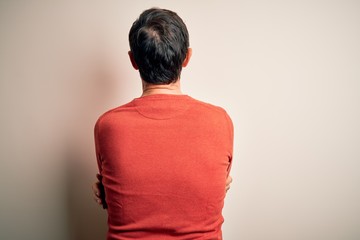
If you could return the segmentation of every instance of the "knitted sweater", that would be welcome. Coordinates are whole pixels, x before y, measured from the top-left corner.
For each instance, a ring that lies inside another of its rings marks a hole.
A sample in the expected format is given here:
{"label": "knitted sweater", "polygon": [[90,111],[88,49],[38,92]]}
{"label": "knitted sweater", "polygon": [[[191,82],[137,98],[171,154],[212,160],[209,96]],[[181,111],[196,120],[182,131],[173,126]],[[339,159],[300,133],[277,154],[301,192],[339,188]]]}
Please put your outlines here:
{"label": "knitted sweater", "polygon": [[223,109],[194,99],[187,95],[156,94],[138,98],[124,105],[108,111],[99,118],[95,126],[95,140],[97,160],[99,171],[102,176],[108,210],[108,240],[119,239],[149,239],[153,240],[172,239],[222,239],[221,227],[224,220],[222,215],[225,193],[225,183],[231,167],[233,146],[233,126],[230,118]]}

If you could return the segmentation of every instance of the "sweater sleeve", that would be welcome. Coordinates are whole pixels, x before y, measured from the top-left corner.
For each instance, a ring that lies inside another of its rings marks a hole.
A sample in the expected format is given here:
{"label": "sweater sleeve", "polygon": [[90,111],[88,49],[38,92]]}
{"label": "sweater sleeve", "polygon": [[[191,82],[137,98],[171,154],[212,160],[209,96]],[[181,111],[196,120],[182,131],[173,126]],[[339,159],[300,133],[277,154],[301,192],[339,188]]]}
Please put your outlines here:
{"label": "sweater sleeve", "polygon": [[228,146],[227,146],[229,154],[229,165],[227,171],[227,176],[228,174],[229,176],[232,165],[233,159],[233,154],[234,136],[234,127],[231,119],[227,113],[225,111],[226,122],[227,120],[228,131],[227,142]]}
{"label": "sweater sleeve", "polygon": [[96,157],[99,173],[101,176],[102,168],[102,164],[100,150],[99,132],[100,119],[96,122],[94,130],[94,134],[95,148]]}

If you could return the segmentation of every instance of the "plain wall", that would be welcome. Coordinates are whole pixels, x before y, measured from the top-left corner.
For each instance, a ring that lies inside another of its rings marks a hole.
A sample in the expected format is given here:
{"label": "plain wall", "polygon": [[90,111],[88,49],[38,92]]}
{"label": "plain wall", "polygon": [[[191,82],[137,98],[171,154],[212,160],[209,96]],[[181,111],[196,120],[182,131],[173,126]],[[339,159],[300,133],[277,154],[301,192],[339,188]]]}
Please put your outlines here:
{"label": "plain wall", "polygon": [[106,213],[93,201],[91,187],[97,171],[93,142],[93,127],[98,116],[109,109],[125,103],[142,94],[139,74],[132,69],[127,55],[128,47],[127,35],[132,23],[142,11],[150,7],[157,6],[175,11],[182,17],[188,26],[193,56],[181,79],[184,93],[225,108],[232,118],[235,126],[235,148],[232,172],[234,180],[225,202],[223,231],[225,240],[360,240],[360,1],[284,1],[219,1],[144,1],[0,1],[0,148],[1,170],[0,239],[7,240],[93,240],[104,239],[106,230]]}

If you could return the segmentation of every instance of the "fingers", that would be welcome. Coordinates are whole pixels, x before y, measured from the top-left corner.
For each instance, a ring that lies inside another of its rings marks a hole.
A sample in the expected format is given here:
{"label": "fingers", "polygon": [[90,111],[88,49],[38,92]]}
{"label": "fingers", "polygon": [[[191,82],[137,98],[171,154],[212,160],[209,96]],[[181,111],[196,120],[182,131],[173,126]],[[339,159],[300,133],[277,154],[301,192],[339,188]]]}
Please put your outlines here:
{"label": "fingers", "polygon": [[102,205],[102,201],[101,199],[99,186],[99,182],[95,182],[92,186],[92,188],[94,195],[93,197],[95,201],[96,202],[100,205]]}
{"label": "fingers", "polygon": [[98,174],[96,174],[97,179],[101,182],[102,178],[102,174],[101,176],[98,172]]}
{"label": "fingers", "polygon": [[231,184],[233,180],[231,176],[229,175],[226,180],[226,185],[230,185]]}
{"label": "fingers", "polygon": [[93,198],[95,201],[96,202],[100,205],[105,209],[107,209],[107,204],[105,200],[105,195],[104,188],[101,181],[102,181],[102,177],[100,174],[96,174],[96,178],[99,180],[92,185],[93,194],[94,192]]}
{"label": "fingers", "polygon": [[230,184],[231,184],[233,180],[231,176],[229,175],[226,180],[226,188],[225,186],[226,193],[230,188]]}

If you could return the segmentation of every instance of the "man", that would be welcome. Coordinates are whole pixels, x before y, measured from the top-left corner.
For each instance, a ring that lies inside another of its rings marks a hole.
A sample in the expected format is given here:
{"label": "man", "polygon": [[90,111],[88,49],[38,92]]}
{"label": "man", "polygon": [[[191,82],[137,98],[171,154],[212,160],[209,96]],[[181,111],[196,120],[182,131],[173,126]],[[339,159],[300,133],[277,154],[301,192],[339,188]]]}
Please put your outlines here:
{"label": "man", "polygon": [[133,25],[129,33],[130,50],[129,55],[133,67],[139,71],[142,81],[143,95],[124,105],[108,111],[99,118],[95,127],[95,143],[100,182],[94,186],[94,192],[98,195],[95,199],[106,206],[108,213],[108,227],[107,239],[222,239],[221,226],[223,222],[222,211],[226,189],[226,180],[230,181],[229,173],[232,161],[233,143],[233,126],[230,118],[223,109],[194,99],[182,93],[180,87],[180,78],[182,67],[186,67],[191,57],[192,50],[189,46],[189,38],[187,29],[181,18],[175,13],[169,10],[152,8],[143,12]]}

